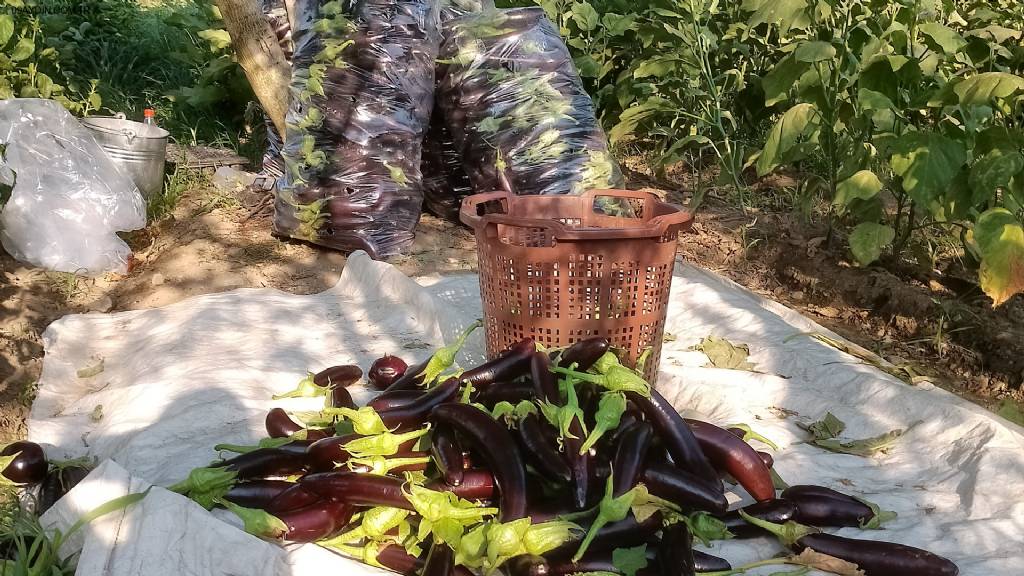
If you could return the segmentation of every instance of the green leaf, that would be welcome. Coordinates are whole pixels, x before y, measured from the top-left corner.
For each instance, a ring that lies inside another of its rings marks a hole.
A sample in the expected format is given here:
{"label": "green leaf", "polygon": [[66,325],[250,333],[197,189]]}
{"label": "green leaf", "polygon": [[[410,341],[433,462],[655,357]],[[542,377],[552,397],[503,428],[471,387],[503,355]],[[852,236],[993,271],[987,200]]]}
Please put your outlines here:
{"label": "green leaf", "polygon": [[672,109],[672,105],[668,100],[658,97],[651,97],[639,105],[628,108],[619,116],[619,122],[609,133],[610,141],[613,145],[627,136],[631,135],[640,122],[660,112]]}
{"label": "green leaf", "polygon": [[834,205],[838,207],[841,215],[847,207],[854,199],[868,200],[878,195],[882,188],[882,183],[876,175],[870,170],[860,170],[847,179],[839,182],[836,188],[836,195],[834,201]]}
{"label": "green leaf", "polygon": [[948,55],[954,55],[963,48],[967,43],[961,35],[953,29],[938,22],[926,22],[918,25],[918,30],[928,38],[943,52]]}
{"label": "green leaf", "polygon": [[634,576],[640,570],[648,566],[646,555],[647,544],[643,544],[633,548],[617,548],[613,551],[612,560],[613,566],[626,576]]}
{"label": "green leaf", "polygon": [[797,60],[793,54],[788,54],[774,65],[772,69],[762,78],[761,83],[765,96],[765,106],[772,106],[786,99],[789,92],[808,68],[808,63]]}
{"label": "green leaf", "polygon": [[871,222],[864,222],[855,227],[849,237],[850,248],[855,258],[862,266],[866,266],[877,260],[880,256],[883,248],[891,244],[895,237],[895,232],[892,227]]}
{"label": "green leaf", "polygon": [[811,23],[807,15],[808,0],[744,0],[741,7],[744,11],[753,12],[746,23],[753,28],[765,23],[777,25],[781,34],[786,34],[792,29],[806,29]]}
{"label": "green leaf", "polygon": [[99,358],[94,364],[81,368],[76,371],[76,376],[81,379],[85,379],[93,377],[103,372],[104,370],[104,358]]}
{"label": "green leaf", "polygon": [[857,94],[858,103],[863,110],[889,110],[895,108],[895,106],[888,96],[880,92],[864,88],[860,88]]}
{"label": "green leaf", "polygon": [[900,137],[893,146],[893,154],[890,161],[893,172],[902,178],[902,186],[915,202],[927,206],[935,199],[940,198],[968,159],[967,151],[963,143],[935,133],[927,132],[909,132]]}
{"label": "green leaf", "polygon": [[24,1],[22,0],[5,0],[5,3],[9,6],[16,8],[24,8],[25,6]]}
{"label": "green leaf", "polygon": [[676,69],[676,58],[671,56],[660,58],[654,58],[643,61],[640,64],[633,72],[633,77],[637,79],[649,77],[663,78],[667,76]]}
{"label": "green leaf", "polygon": [[1007,151],[997,148],[984,155],[975,162],[970,171],[969,182],[972,192],[972,206],[980,206],[994,198],[998,189],[1008,187],[1012,178],[1024,169],[1024,156],[1018,151]]}
{"label": "green leaf", "polygon": [[15,28],[13,18],[10,14],[0,14],[0,48],[7,43],[13,35]]}
{"label": "green leaf", "polygon": [[754,364],[747,361],[749,354],[749,347],[744,344],[736,345],[724,338],[719,338],[712,336],[707,336],[694,348],[703,352],[709,359],[714,367],[718,368],[751,371],[755,368]]}
{"label": "green leaf", "polygon": [[799,159],[806,153],[798,148],[798,144],[803,140],[812,140],[817,133],[819,126],[819,116],[813,104],[803,103],[794,106],[785,112],[772,129],[757,161],[757,172],[759,176],[763,176],[783,164]]}
{"label": "green leaf", "polygon": [[573,59],[575,65],[581,77],[588,78],[600,78],[602,69],[602,65],[598,62],[590,55],[585,54],[585,55],[578,56]]}
{"label": "green leaf", "polygon": [[601,20],[606,32],[609,36],[620,36],[636,27],[636,23],[637,15],[633,14],[621,15],[614,13],[607,13],[603,15]]}
{"label": "green leaf", "polygon": [[205,30],[199,31],[197,35],[208,42],[213,50],[222,50],[231,46],[231,39],[229,33],[223,29],[209,29]]}
{"label": "green leaf", "polygon": [[139,493],[130,493],[120,497],[113,499],[98,506],[79,518],[64,534],[65,539],[75,533],[86,525],[97,519],[110,513],[125,509],[130,506],[135,504],[144,499],[148,494],[151,488]]}
{"label": "green leaf", "polygon": [[827,412],[822,420],[806,425],[800,424],[801,427],[810,432],[815,440],[821,440],[834,438],[840,435],[844,431],[846,426],[844,422],[835,417],[831,412]]}
{"label": "green leaf", "polygon": [[987,72],[970,77],[957,84],[954,89],[961,105],[989,105],[993,100],[1006,98],[1024,89],[1024,79],[1019,76],[1001,72]]}
{"label": "green leaf", "polygon": [[42,98],[50,98],[54,88],[54,84],[51,78],[47,75],[43,73],[38,73],[36,77],[36,87],[39,91]]}
{"label": "green leaf", "polygon": [[575,2],[571,9],[573,21],[584,31],[591,31],[597,28],[601,21],[600,16],[591,4],[585,2]]}
{"label": "green leaf", "polygon": [[732,535],[723,521],[704,512],[696,512],[683,518],[694,538],[701,541],[706,546],[711,546],[712,541],[730,539]]}
{"label": "green leaf", "polygon": [[993,299],[994,306],[999,306],[1016,294],[1024,291],[1024,228],[1012,213],[1003,208],[995,208],[981,214],[974,228],[974,238],[983,259],[979,273],[981,286],[987,295]]}
{"label": "green leaf", "polygon": [[799,44],[793,54],[796,60],[800,62],[811,63],[835,59],[836,54],[836,50],[829,42],[819,41],[807,41]]}
{"label": "green leaf", "polygon": [[10,54],[10,59],[15,62],[24,60],[30,57],[34,53],[35,47],[33,40],[31,38],[21,37]]}

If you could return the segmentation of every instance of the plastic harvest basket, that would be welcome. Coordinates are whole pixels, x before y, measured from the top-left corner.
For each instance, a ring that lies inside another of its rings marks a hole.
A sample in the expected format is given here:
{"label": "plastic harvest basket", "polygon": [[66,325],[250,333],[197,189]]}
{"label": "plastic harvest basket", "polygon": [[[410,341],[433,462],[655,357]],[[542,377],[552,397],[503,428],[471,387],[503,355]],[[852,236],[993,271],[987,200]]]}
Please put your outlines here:
{"label": "plastic harvest basket", "polygon": [[644,366],[644,378],[653,383],[658,370],[678,233],[690,229],[693,215],[646,192],[595,189],[580,196],[516,196],[503,192],[475,195],[463,200],[460,219],[475,230],[488,355],[492,357],[527,336],[548,347],[563,347],[592,336],[606,336],[614,346],[626,352],[622,360],[631,366],[650,347],[650,355]]}

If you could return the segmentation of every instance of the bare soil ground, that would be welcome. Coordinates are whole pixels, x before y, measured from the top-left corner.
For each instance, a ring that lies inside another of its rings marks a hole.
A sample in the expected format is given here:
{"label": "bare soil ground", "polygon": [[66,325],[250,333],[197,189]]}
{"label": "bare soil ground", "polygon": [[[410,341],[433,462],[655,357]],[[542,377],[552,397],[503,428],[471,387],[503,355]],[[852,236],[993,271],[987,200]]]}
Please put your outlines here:
{"label": "bare soil ground", "polygon": [[[841,250],[827,247],[822,229],[784,213],[745,213],[726,202],[710,200],[703,208],[693,233],[680,238],[681,251],[687,259],[800,311],[895,364],[932,376],[942,385],[992,408],[1019,405],[1024,365],[1024,299],[1018,298],[994,312],[969,281],[941,282],[879,268],[860,269],[850,264]],[[336,284],[346,260],[344,255],[297,242],[285,242],[271,236],[267,212],[250,209],[259,204],[259,196],[249,193],[229,194],[204,187],[187,192],[170,216],[127,236],[137,258],[129,274],[90,278],[42,271],[23,265],[0,252],[0,441],[25,436],[25,418],[42,368],[42,334],[48,324],[66,314],[93,311],[119,311],[162,306],[196,295],[247,287],[269,287],[300,294],[316,293]],[[475,243],[468,229],[425,214],[412,252],[391,262],[409,276],[475,269]],[[682,202],[679,192],[656,191],[673,201]],[[637,187],[651,183],[640,178]]]}

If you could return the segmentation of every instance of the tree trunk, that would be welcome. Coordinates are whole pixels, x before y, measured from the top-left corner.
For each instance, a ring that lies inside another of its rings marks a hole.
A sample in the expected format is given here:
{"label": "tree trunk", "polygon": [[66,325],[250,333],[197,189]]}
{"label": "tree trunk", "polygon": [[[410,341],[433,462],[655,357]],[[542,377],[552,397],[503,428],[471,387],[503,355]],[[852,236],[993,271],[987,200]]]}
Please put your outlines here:
{"label": "tree trunk", "polygon": [[261,105],[283,138],[285,131],[285,118],[289,104],[289,87],[291,70],[274,32],[264,17],[259,0],[215,0],[231,38],[236,57]]}

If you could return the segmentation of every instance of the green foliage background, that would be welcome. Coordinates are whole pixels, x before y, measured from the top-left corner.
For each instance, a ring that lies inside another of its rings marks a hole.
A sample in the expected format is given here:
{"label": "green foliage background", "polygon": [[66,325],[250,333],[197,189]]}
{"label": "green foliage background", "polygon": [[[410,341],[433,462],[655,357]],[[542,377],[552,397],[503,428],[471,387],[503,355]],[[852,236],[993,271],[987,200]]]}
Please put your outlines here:
{"label": "green foliage background", "polygon": [[845,225],[852,256],[864,266],[886,257],[913,258],[929,270],[937,265],[938,243],[954,238],[967,265],[977,267],[982,286],[997,305],[1024,289],[1024,26],[1024,4],[1013,0],[739,0],[655,0],[645,3],[616,0],[536,0],[560,28],[597,103],[613,143],[630,141],[654,151],[658,168],[686,159],[715,158],[720,168],[718,184],[732,186],[744,204],[750,199],[747,184],[754,178],[785,169],[801,176],[797,204],[807,206],[824,200],[829,224]]}

